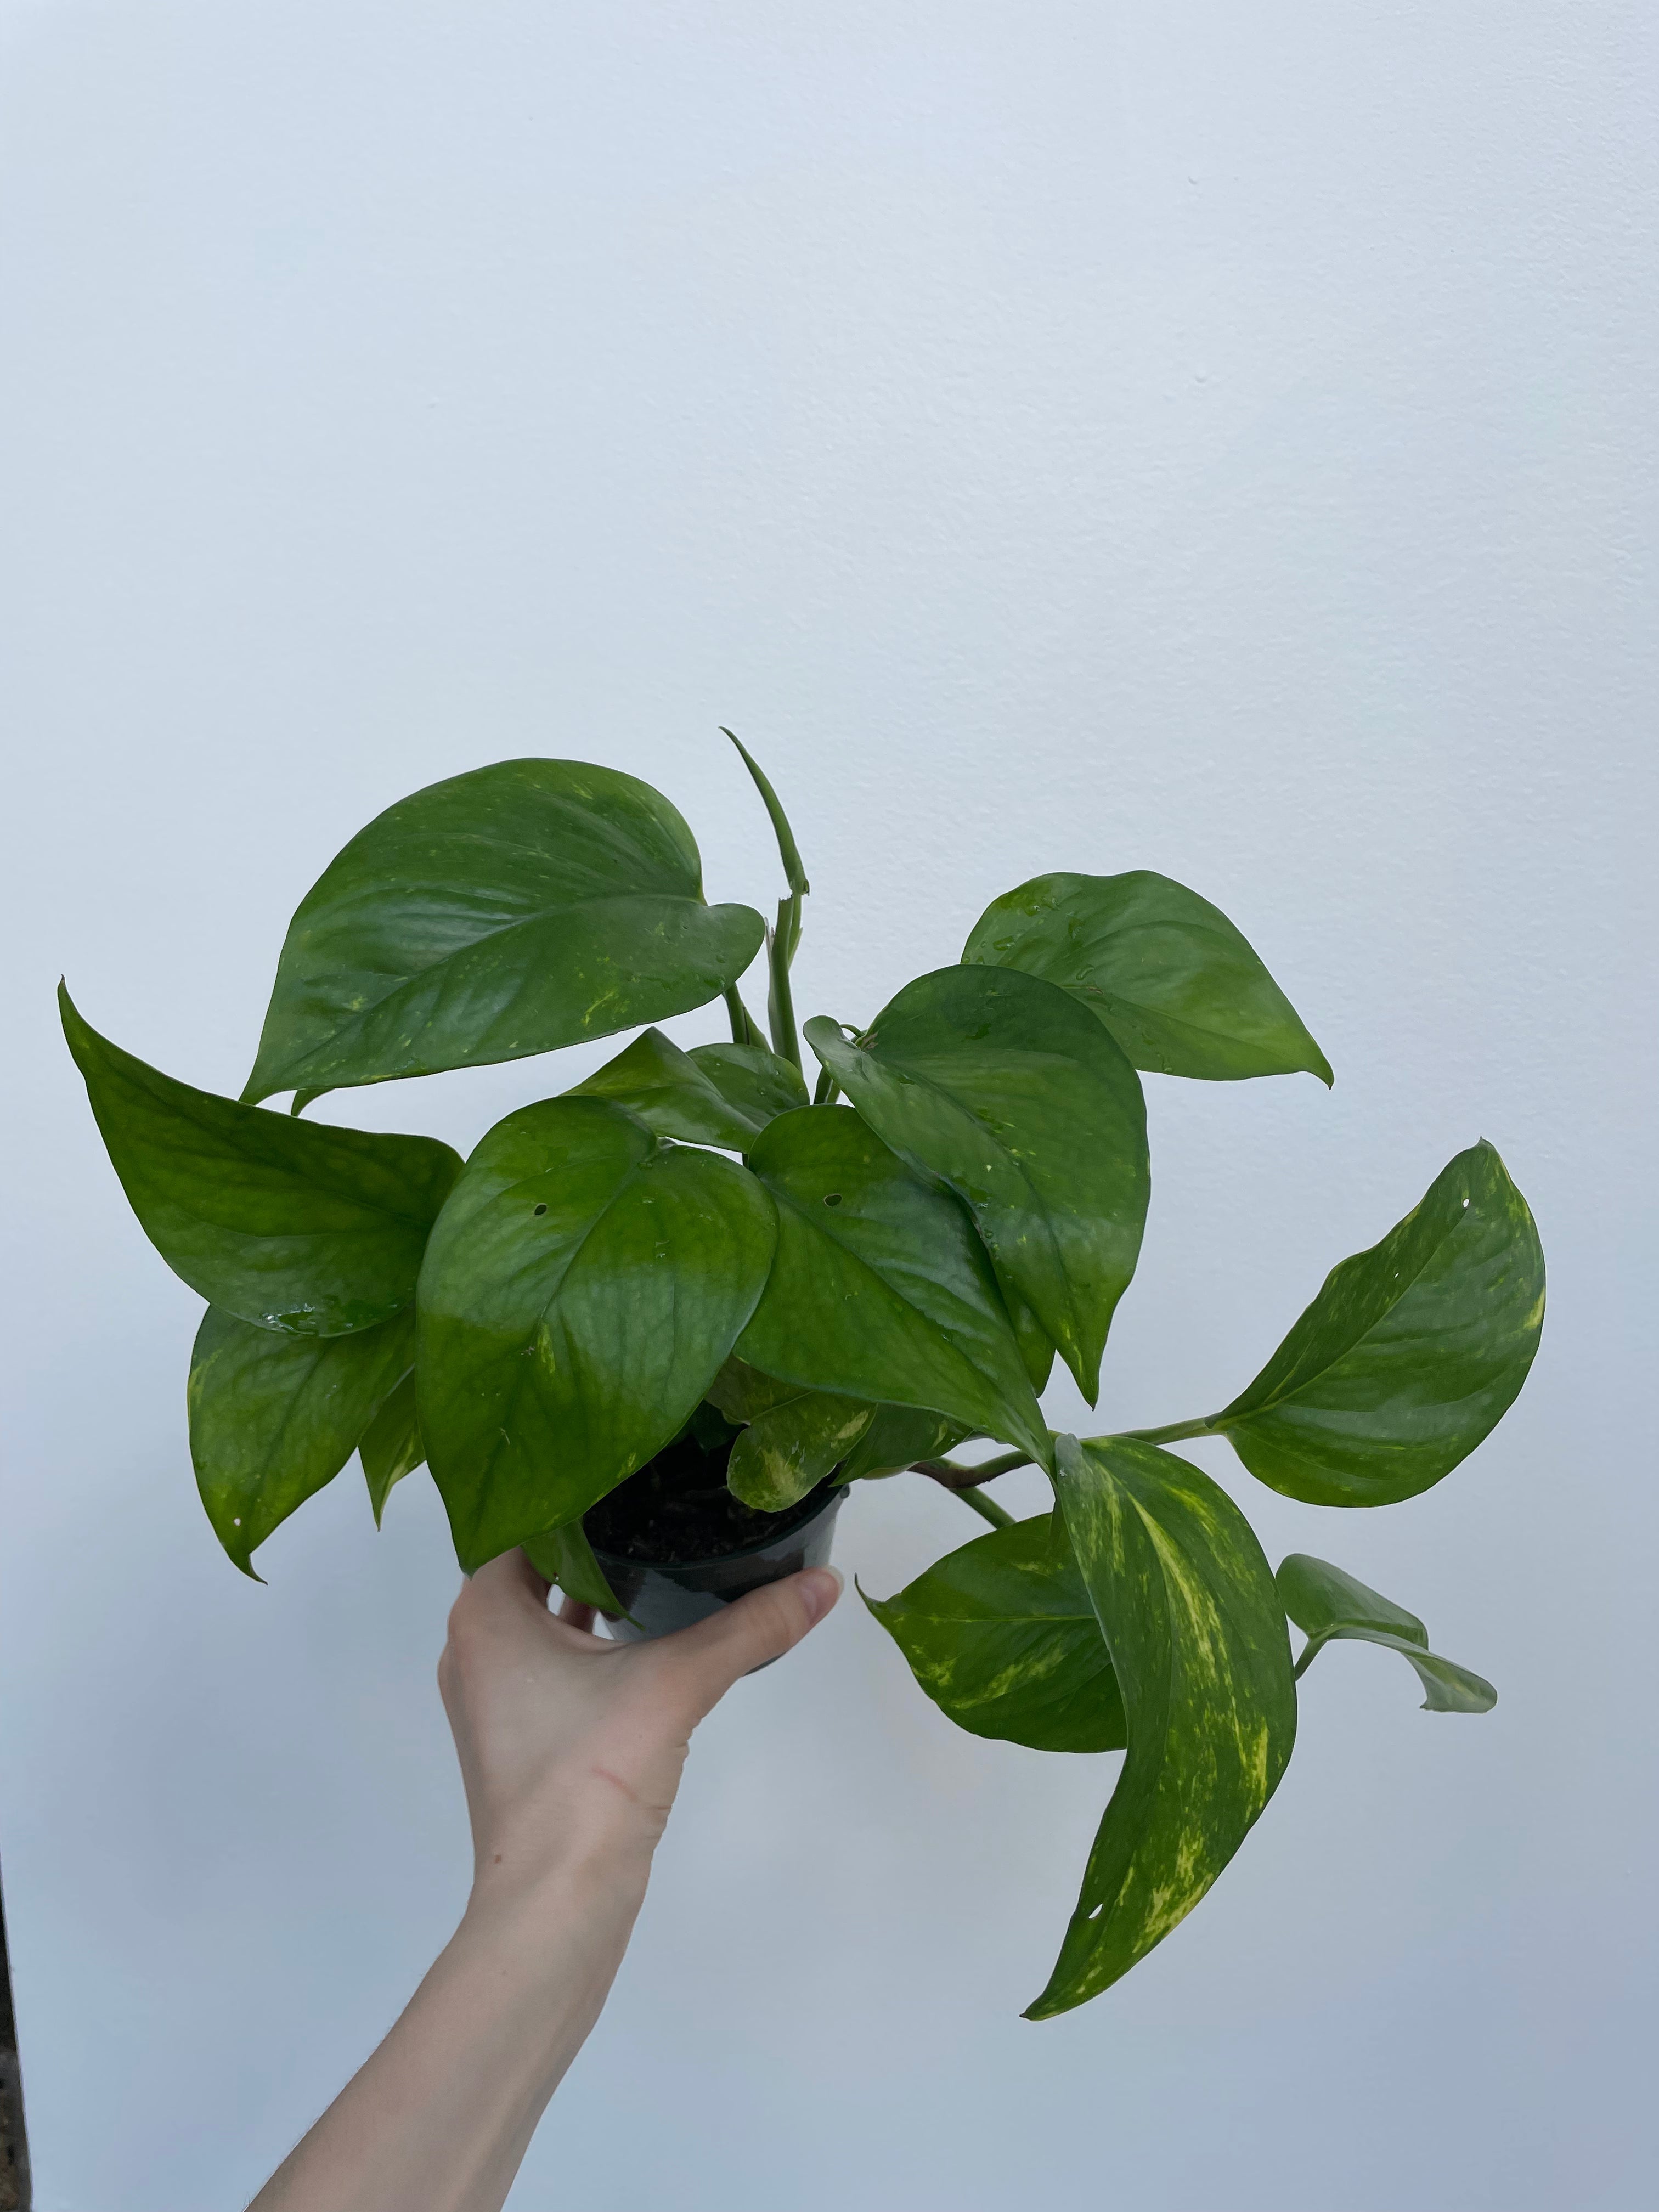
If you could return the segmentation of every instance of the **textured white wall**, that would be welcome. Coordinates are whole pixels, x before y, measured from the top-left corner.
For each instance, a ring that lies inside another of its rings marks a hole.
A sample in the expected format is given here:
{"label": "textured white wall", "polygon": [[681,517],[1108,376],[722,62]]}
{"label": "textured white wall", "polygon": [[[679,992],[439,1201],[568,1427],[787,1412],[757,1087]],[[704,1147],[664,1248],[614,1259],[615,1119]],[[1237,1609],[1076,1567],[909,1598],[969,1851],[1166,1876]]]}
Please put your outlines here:
{"label": "textured white wall", "polygon": [[[1440,1647],[1498,1681],[1490,1720],[1431,1719],[1386,1654],[1339,1649],[1309,1679],[1298,1753],[1271,1813],[1206,1905],[1116,1992],[1047,2027],[1014,2017],[1044,1978],[1115,1761],[1047,1759],[953,1733],[855,1603],[708,1726],[613,2003],[542,2130],[513,2204],[689,2212],[990,2212],[1036,2197],[1158,2212],[1629,2212],[1651,2183],[1632,2123],[1652,2063],[1639,1979],[1651,1934],[1651,1280],[1655,19],[1634,4],[1143,4],[439,0],[13,0],[3,18],[3,429],[8,446],[9,1229],[1,1832],[40,2203],[50,2212],[216,2212],[252,2189],[404,2002],[464,1893],[464,1817],[430,1674],[455,1573],[425,1480],[398,1492],[380,1538],[349,1475],[270,1542],[259,1590],[218,1557],[189,1479],[182,1384],[196,1309],[129,1218],[52,1023],[60,969],[93,1021],[171,1072],[228,1090],[244,1075],[287,914],[346,836],[420,783],[524,750],[595,757],[658,781],[693,820],[714,896],[775,896],[764,825],[715,723],[745,733],[794,810],[812,877],[800,1006],[850,1016],[947,959],[987,898],[1042,868],[1160,867],[1215,897],[1253,938],[1330,1052],[1339,1084],[1150,1085],[1157,1188],[1144,1267],[1109,1350],[1104,1418],[1125,1425],[1206,1411],[1244,1381],[1335,1258],[1375,1238],[1458,1146],[1491,1136],[1534,1202],[1552,1265],[1552,1316],[1532,1384],[1493,1442],[1439,1490],[1383,1516],[1323,1514],[1274,1498],[1204,1447],[1270,1549],[1328,1552],[1425,1614]],[[598,1053],[331,1100],[338,1119],[473,1138]],[[945,1497],[897,1482],[855,1499],[841,1553],[881,1594],[975,1525]]]}

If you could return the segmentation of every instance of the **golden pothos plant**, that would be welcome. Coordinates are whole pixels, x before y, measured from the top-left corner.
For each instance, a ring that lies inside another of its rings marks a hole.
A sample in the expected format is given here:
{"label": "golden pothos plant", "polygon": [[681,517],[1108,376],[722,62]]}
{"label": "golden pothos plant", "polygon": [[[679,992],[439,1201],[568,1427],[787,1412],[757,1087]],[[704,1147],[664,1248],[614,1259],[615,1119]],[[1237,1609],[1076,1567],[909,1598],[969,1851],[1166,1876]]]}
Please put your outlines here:
{"label": "golden pothos plant", "polygon": [[[796,1021],[790,980],[808,884],[791,828],[765,775],[743,751],[777,836],[787,886],[775,918],[704,900],[698,848],[675,807],[646,784],[605,767],[532,757],[476,769],[403,799],[353,838],[302,900],[289,930],[251,1076],[239,1101],[164,1076],[97,1035],[63,995],[64,1024],[116,1171],[145,1231],[173,1269],[208,1301],[190,1369],[189,1437],[202,1498],[222,1547],[242,1570],[276,1526],[358,1455],[378,1521],[393,1485],[424,1462],[441,1493],[464,1570],[520,1544],[573,1595],[615,1610],[582,1516],[709,1412],[733,1430],[727,1482],[751,1510],[787,1515],[817,1488],[916,1471],[951,1488],[992,1527],[872,1610],[939,1709],[967,1730],[1057,1753],[1126,1752],[1055,1967],[1028,2017],[1067,2010],[1117,1980],[1194,1906],[1235,1852],[1285,1771],[1297,1724],[1296,1678],[1328,1641],[1358,1638],[1397,1650],[1418,1669],[1432,1711],[1486,1711],[1491,1686],[1431,1652],[1421,1621],[1331,1565],[1295,1554],[1273,1574],[1237,1506],[1170,1444],[1224,1435],[1252,1476],[1310,1505],[1384,1506],[1426,1491],[1480,1443],[1517,1395],[1543,1316],[1543,1259],[1529,1211],[1490,1144],[1462,1152],[1379,1243],[1339,1263],[1261,1373],[1212,1413],[1128,1434],[1052,1434],[1039,1402],[1056,1353],[1093,1406],[1108,1328],[1136,1267],[1150,1188],[1142,1070],[1206,1081],[1331,1072],[1313,1037],[1238,929],[1197,893],[1154,872],[1043,875],[996,900],[969,930],[960,963],[918,978],[871,1018]],[[628,1030],[640,1033],[599,1073],[507,1115],[465,1160],[430,1137],[361,1133],[298,1118],[330,1091],[544,1054]],[[1015,1522],[984,1486],[1033,1462],[1052,1480],[1054,1510]],[[683,1050],[651,1024],[723,1000],[731,1034]],[[766,1031],[738,986],[765,949]],[[975,1438],[1005,1448],[975,1465],[949,1456]],[[1293,1664],[1286,1617],[1309,1638]]]}

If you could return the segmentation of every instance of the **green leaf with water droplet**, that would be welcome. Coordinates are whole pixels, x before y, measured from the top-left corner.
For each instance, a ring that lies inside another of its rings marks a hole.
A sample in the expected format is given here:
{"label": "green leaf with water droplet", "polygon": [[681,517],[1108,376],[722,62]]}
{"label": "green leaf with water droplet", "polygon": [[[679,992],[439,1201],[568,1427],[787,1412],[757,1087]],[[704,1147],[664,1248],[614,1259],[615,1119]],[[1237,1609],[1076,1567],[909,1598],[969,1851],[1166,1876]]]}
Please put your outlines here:
{"label": "green leaf with water droplet", "polygon": [[1022,969],[1066,988],[1093,1012],[1139,1069],[1201,1079],[1226,1080],[1308,1071],[1329,1085],[1333,1075],[1325,1056],[1250,945],[1221,911],[1192,890],[1152,871],[1134,871],[1109,877],[1059,872],[1035,878],[993,902],[969,935],[963,961]]}
{"label": "green leaf with water droplet", "polygon": [[407,1311],[375,1328],[335,1338],[294,1336],[258,1328],[216,1307],[208,1308],[193,1346],[188,1390],[190,1447],[202,1500],[219,1540],[235,1565],[255,1579],[250,1555],[284,1520],[340,1472],[412,1362],[414,1316]]}
{"label": "green leaf with water droplet", "polygon": [[211,1304],[264,1329],[326,1338],[374,1327],[410,1304],[429,1229],[461,1167],[448,1146],[425,1137],[378,1134],[303,1122],[196,1089],[163,1074],[111,1043],[85,1023],[60,985],[62,1022],[115,1170],[145,1232],[172,1269]]}
{"label": "green leaf with water droplet", "polygon": [[1088,1861],[1079,1895],[1052,1978],[1025,2017],[1046,2019],[1091,1999],[1125,1974],[1193,1910],[1234,1855],[1281,1778],[1295,1740],[1296,1698],[1285,1621],[1272,1576],[1253,1531],[1222,1490],[1185,1460],[1121,1437],[1089,1442],[1056,1438],[1059,1499],[1067,1532],[1121,1692],[1127,1723],[1128,1753]]}
{"label": "green leaf with water droplet", "polygon": [[688,1055],[735,1112],[758,1131],[778,1116],[810,1103],[800,1070],[762,1044],[721,1042],[691,1047]]}
{"label": "green leaf with water droplet", "polygon": [[1425,1692],[1425,1711],[1472,1713],[1491,1711],[1497,1703],[1498,1691],[1485,1679],[1428,1650],[1428,1630],[1420,1620],[1332,1564],[1305,1554],[1291,1554],[1283,1561],[1274,1577],[1285,1613],[1310,1638],[1295,1668],[1299,1678],[1327,1643],[1340,1640],[1364,1640],[1401,1653],[1416,1670]]}
{"label": "green leaf with water droplet", "polygon": [[1255,1380],[1207,1425],[1226,1434],[1250,1472],[1275,1490],[1316,1504],[1376,1506],[1416,1495],[1441,1480],[1488,1435],[1520,1391],[1537,1348],[1546,1304],[1544,1257],[1530,1212],[1493,1146],[1483,1141],[1454,1158],[1415,1208],[1376,1245],[1340,1263]]}
{"label": "green leaf with water droplet", "polygon": [[289,927],[246,1099],[292,1089],[313,1097],[326,1090],[524,1057],[684,1012],[715,999],[750,965],[765,933],[762,917],[746,906],[705,904],[697,848],[685,822],[665,799],[636,778],[588,763],[530,757],[497,763],[428,787],[386,810],[346,845],[301,903]]}
{"label": "green leaf with water droplet", "polygon": [[602,1099],[569,1096],[530,1106],[497,1123],[471,1156],[433,1233],[419,1286],[421,1418],[429,1464],[449,1515],[458,1555],[465,1571],[526,1540],[574,1520],[672,1439],[705,1393],[758,1300],[774,1249],[774,1212],[764,1188],[742,1168],[712,1153],[660,1141],[629,1114]]}
{"label": "green leaf with water droplet", "polygon": [[1064,1531],[1047,1513],[978,1537],[943,1558],[889,1601],[864,1600],[898,1645],[921,1688],[947,1717],[972,1734],[1045,1751],[1093,1753],[1122,1747],[1127,1741],[1123,1703],[1096,1614]]}
{"label": "green leaf with water droplet", "polygon": [[869,1126],[920,1176],[947,1188],[969,1208],[1010,1301],[1030,1308],[1042,1338],[1056,1346],[1091,1404],[1110,1318],[1135,1269],[1150,1190],[1144,1098],[1137,1075],[1109,1034],[1060,988],[1015,970],[957,966],[918,979],[891,1000],[855,1045],[823,1017],[807,1023],[805,1036]]}

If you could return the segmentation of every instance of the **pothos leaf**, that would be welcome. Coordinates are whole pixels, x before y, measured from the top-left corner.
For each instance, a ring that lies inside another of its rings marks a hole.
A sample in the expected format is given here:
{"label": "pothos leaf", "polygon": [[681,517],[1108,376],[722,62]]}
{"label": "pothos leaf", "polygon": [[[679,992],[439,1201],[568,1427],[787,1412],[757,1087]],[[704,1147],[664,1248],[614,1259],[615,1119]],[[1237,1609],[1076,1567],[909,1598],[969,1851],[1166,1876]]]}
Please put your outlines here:
{"label": "pothos leaf", "polygon": [[737,1346],[739,1356],[765,1373],[870,1402],[903,1403],[945,1414],[1048,1461],[1048,1442],[1007,1316],[987,1259],[966,1215],[952,1199],[919,1182],[858,1116],[845,1107],[812,1106],[781,1116],[757,1139],[748,1164],[776,1200],[779,1223],[777,1252],[764,1293]]}
{"label": "pothos leaf", "polygon": [[973,1431],[942,1415],[903,1406],[878,1405],[871,1423],[839,1468],[838,1480],[843,1484],[861,1479],[875,1479],[896,1474],[920,1462],[947,1453]]}
{"label": "pothos leaf", "polygon": [[1046,2019],[1096,1996],[1134,1966],[1196,1905],[1238,1848],[1280,1779],[1295,1740],[1296,1698],[1283,1610],[1255,1535],[1224,1492],[1188,1462],[1122,1437],[1088,1443],[1056,1438],[1059,1498],[1065,1523],[1121,1690],[1127,1721],[1128,1753],[1091,1854],[1078,1903],[1048,1984],[1025,2016]]}
{"label": "pothos leaf", "polygon": [[414,1340],[414,1316],[404,1313],[376,1328],[336,1338],[295,1337],[256,1327],[210,1306],[197,1333],[189,1379],[189,1442],[202,1500],[220,1542],[234,1564],[255,1580],[251,1554],[283,1522],[344,1467],[384,1401],[410,1367]]}
{"label": "pothos leaf", "polygon": [[561,1589],[568,1597],[612,1618],[624,1616],[625,1611],[598,1562],[580,1520],[526,1540],[522,1547],[536,1571]]}
{"label": "pothos leaf", "polygon": [[969,1207],[1006,1293],[1027,1305],[1093,1404],[1103,1347],[1115,1307],[1134,1273],[1150,1189],[1144,1101],[1138,1077],[1109,1033],[1060,988],[1015,970],[959,966],[922,977],[898,994],[855,1045],[822,1017],[805,1024],[806,1041],[869,1125],[917,1174],[945,1185]]}
{"label": "pothos leaf", "polygon": [[287,1089],[313,1097],[330,1089],[524,1057],[686,1012],[716,997],[749,967],[764,936],[761,916],[747,907],[705,905],[696,846],[684,821],[665,799],[639,780],[594,764],[532,757],[496,763],[428,787],[386,810],[346,845],[301,903],[289,927],[246,1098],[253,1102]]}
{"label": "pothos leaf", "polygon": [[1275,1579],[1286,1613],[1310,1638],[1294,1670],[1299,1678],[1328,1642],[1360,1639],[1400,1652],[1417,1671],[1426,1693],[1423,1709],[1436,1711],[1483,1712],[1496,1705],[1498,1691],[1476,1674],[1429,1650],[1426,1626],[1416,1617],[1331,1564],[1307,1555],[1291,1554],[1282,1562]]}
{"label": "pothos leaf", "polygon": [[1188,1078],[1223,1080],[1309,1071],[1328,1085],[1334,1079],[1326,1058],[1253,949],[1224,915],[1199,895],[1155,872],[1136,871],[1110,877],[1058,872],[1033,879],[992,903],[970,933],[963,957],[965,963],[994,963],[1031,973],[1066,989],[1093,1012],[1139,1068]]}
{"label": "pothos leaf", "polygon": [[709,1145],[740,1152],[746,1150],[764,1123],[738,1109],[723,1094],[708,1072],[655,1028],[647,1030],[620,1054],[565,1095],[601,1097],[632,1113],[658,1134],[694,1144]]}
{"label": "pothos leaf", "polygon": [[757,1131],[779,1115],[809,1103],[805,1085],[799,1069],[761,1043],[714,1042],[692,1047],[687,1055],[714,1085],[732,1109]]}
{"label": "pothos leaf", "polygon": [[897,1643],[921,1688],[948,1717],[972,1734],[1044,1751],[1094,1753],[1122,1747],[1128,1739],[1123,1704],[1100,1626],[1063,1528],[1048,1512],[979,1537],[945,1557],[887,1601],[865,1597],[865,1603]]}
{"label": "pothos leaf", "polygon": [[629,1114],[601,1099],[570,1097],[533,1104],[497,1123],[473,1152],[434,1232],[420,1280],[420,1406],[428,1453],[464,1570],[578,1517],[675,1436],[730,1352],[766,1280],[775,1231],[767,1192],[743,1169],[712,1153],[662,1143]]}
{"label": "pothos leaf", "polygon": [[1494,1148],[1484,1141],[1453,1158],[1414,1209],[1376,1246],[1339,1264],[1256,1379],[1206,1426],[1226,1433],[1249,1471],[1271,1487],[1309,1503],[1332,1505],[1379,1505],[1411,1497],[1438,1482],[1486,1437],[1519,1393],[1537,1348],[1546,1302],[1543,1255],[1531,1214]]}
{"label": "pothos leaf", "polygon": [[390,1393],[364,1432],[358,1448],[376,1525],[380,1526],[386,1500],[393,1486],[425,1462],[425,1449],[419,1430],[414,1370],[410,1370]]}
{"label": "pothos leaf", "polygon": [[742,1502],[760,1511],[779,1513],[798,1502],[830,1474],[869,1425],[875,1409],[866,1403],[764,1376],[741,1361],[732,1358],[709,1385],[708,1398],[729,1419],[746,1424],[732,1446],[727,1468],[727,1486]]}
{"label": "pothos leaf", "polygon": [[378,1134],[299,1122],[197,1089],[165,1075],[118,1048],[87,1025],[60,985],[62,1022],[114,1168],[144,1231],[173,1271],[218,1308],[263,1328],[325,1338],[375,1327],[411,1304],[426,1238],[461,1165],[448,1146],[424,1137]]}

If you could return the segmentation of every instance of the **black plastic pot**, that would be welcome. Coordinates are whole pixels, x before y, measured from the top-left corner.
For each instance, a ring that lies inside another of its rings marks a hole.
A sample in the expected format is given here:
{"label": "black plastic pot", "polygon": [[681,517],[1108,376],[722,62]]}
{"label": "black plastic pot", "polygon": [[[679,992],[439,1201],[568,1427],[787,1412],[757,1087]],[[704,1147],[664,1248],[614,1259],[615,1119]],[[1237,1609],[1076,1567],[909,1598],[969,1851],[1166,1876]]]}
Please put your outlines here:
{"label": "black plastic pot", "polygon": [[612,1619],[607,1623],[613,1639],[636,1641],[668,1634],[714,1613],[748,1592],[807,1568],[829,1564],[836,1518],[847,1492],[822,1485],[789,1514],[775,1516],[777,1525],[752,1544],[719,1557],[685,1562],[621,1557],[594,1544],[594,1557],[630,1619]]}

